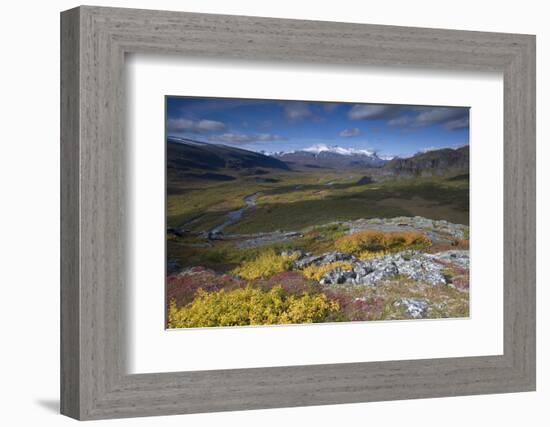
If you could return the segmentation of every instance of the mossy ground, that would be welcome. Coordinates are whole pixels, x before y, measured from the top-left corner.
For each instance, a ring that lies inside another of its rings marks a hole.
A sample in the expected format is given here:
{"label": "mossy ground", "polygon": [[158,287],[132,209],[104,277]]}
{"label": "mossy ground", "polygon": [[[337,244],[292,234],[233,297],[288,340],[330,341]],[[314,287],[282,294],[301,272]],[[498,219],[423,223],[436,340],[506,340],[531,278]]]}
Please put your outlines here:
{"label": "mossy ground", "polygon": [[[205,230],[220,222],[229,211],[244,207],[244,196],[259,193],[258,205],[245,213],[240,221],[228,227],[227,232],[236,233],[254,233],[278,230],[296,230],[311,226],[337,221],[377,217],[383,218],[420,215],[434,219],[443,219],[467,225],[469,220],[469,180],[451,180],[440,178],[414,178],[383,181],[360,185],[355,184],[360,178],[360,174],[324,172],[290,172],[273,173],[278,182],[258,184],[252,177],[243,177],[231,182],[215,182],[191,186],[182,193],[168,194],[167,205],[167,221],[169,226],[178,227],[184,226],[194,231]],[[325,184],[334,181],[338,183],[330,186]]]}
{"label": "mossy ground", "polygon": [[[173,310],[179,310],[192,305],[200,288],[205,292],[230,292],[248,287],[267,293],[279,285],[283,296],[294,295],[296,300],[322,294],[339,308],[321,311],[314,321],[390,320],[408,318],[402,308],[394,305],[399,298],[422,298],[430,301],[427,318],[467,317],[469,313],[469,272],[450,268],[445,272],[449,285],[431,286],[402,278],[382,283],[376,286],[323,286],[318,283],[321,271],[293,271],[291,258],[281,257],[281,252],[299,251],[320,254],[338,249],[365,258],[396,249],[388,247],[338,247],[337,241],[348,243],[349,228],[337,222],[373,217],[386,218],[418,215],[468,225],[469,183],[467,177],[451,180],[444,178],[383,179],[369,184],[357,184],[362,175],[356,172],[323,170],[311,172],[296,171],[272,172],[269,176],[278,182],[260,183],[251,176],[236,176],[232,182],[198,182],[182,183],[167,195],[167,226],[182,228],[186,232],[181,236],[169,235],[167,239],[167,258],[176,261],[182,269],[200,266],[204,271],[191,275],[169,276],[167,304],[174,300]],[[277,231],[300,231],[300,237],[256,247],[242,247],[241,242],[248,237],[214,240],[205,239],[205,233],[223,221],[229,211],[244,207],[244,196],[258,194],[257,205],[245,211],[242,218],[224,229],[225,235],[263,233]],[[429,245],[418,240],[403,241],[399,249],[410,247],[431,252],[452,249],[467,249],[469,244],[467,239],[448,243],[437,242]],[[227,304],[227,297],[212,298],[201,296],[202,300]],[[198,321],[180,325],[201,326],[202,322]],[[246,324],[245,316],[240,316],[238,324]],[[207,326],[216,326],[216,322],[209,318]],[[288,314],[280,312],[281,319],[289,319]],[[248,300],[241,294],[235,300]]]}

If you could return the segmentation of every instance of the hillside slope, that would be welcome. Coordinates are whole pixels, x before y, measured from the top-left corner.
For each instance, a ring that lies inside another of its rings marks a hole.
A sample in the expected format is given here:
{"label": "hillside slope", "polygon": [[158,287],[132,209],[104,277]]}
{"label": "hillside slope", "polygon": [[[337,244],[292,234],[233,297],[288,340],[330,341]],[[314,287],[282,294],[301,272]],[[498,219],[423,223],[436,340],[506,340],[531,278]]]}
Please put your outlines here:
{"label": "hillside slope", "polygon": [[422,176],[445,175],[463,173],[467,174],[469,171],[469,145],[455,149],[446,148],[418,154],[409,158],[396,158],[392,160],[384,166],[384,171],[391,175]]}
{"label": "hillside slope", "polygon": [[227,169],[240,170],[250,168],[261,167],[277,169],[288,170],[288,165],[284,162],[278,159],[259,153],[219,144],[210,144],[189,140],[179,139],[168,137],[167,144],[167,169],[176,168],[180,170],[197,169],[208,171],[213,171],[223,169]]}

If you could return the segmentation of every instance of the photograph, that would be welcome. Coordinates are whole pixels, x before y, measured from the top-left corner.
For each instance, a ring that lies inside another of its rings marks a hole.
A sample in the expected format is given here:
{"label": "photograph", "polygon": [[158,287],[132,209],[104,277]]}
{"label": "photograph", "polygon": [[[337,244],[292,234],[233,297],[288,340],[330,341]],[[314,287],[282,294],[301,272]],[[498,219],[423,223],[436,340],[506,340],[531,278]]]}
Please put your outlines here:
{"label": "photograph", "polygon": [[[144,2],[136,9],[117,1],[101,6],[37,2],[34,8],[9,3],[6,44],[19,55],[16,67],[6,67],[9,112],[6,162],[7,216],[8,275],[5,301],[20,301],[22,272],[29,271],[28,240],[21,234],[35,224],[39,205],[41,238],[33,240],[32,265],[41,278],[21,317],[21,304],[6,304],[10,328],[5,328],[17,351],[8,353],[8,420],[27,425],[59,425],[77,420],[105,420],[132,426],[149,416],[167,425],[180,421],[205,425],[263,425],[352,423],[363,419],[388,425],[388,406],[394,424],[437,426],[450,417],[460,427],[484,417],[503,427],[545,419],[550,379],[541,368],[540,324],[545,325],[544,292],[544,244],[544,208],[538,183],[547,181],[537,137],[548,110],[540,110],[541,80],[550,74],[544,47],[550,33],[542,6],[464,4],[451,13],[432,4],[341,2],[314,7],[306,2],[274,2],[269,7],[205,0],[195,4]],[[33,111],[40,111],[33,123],[34,137],[21,140]],[[20,356],[41,349],[39,364]],[[30,339],[22,331],[35,331],[38,319],[41,331]],[[35,70],[40,63],[40,79],[20,70]]]}
{"label": "photograph", "polygon": [[166,328],[214,327],[437,318],[467,318],[469,314],[469,107],[430,106],[166,96]]}

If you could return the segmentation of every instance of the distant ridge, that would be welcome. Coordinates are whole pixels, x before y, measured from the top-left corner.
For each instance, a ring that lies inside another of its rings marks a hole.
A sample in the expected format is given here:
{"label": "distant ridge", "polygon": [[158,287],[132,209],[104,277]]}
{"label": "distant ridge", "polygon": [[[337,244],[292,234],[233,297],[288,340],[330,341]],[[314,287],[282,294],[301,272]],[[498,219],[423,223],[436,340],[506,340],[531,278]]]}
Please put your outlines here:
{"label": "distant ridge", "polygon": [[407,158],[396,157],[390,160],[380,157],[375,151],[319,144],[300,150],[290,152],[268,153],[257,152],[217,143],[209,143],[185,138],[167,137],[167,163],[168,175],[175,179],[192,178],[225,181],[234,179],[233,175],[254,175],[265,173],[262,169],[288,170],[298,168],[356,169],[373,168],[380,169],[382,175],[420,176],[469,174],[469,145],[455,149],[449,148],[438,149],[417,154]]}
{"label": "distant ridge", "polygon": [[284,161],[259,153],[225,145],[221,144],[212,144],[194,140],[171,137],[167,137],[167,168],[180,171],[216,171],[224,169],[236,170],[237,171],[245,169],[262,167],[275,169],[288,170],[288,166]]}
{"label": "distant ridge", "polygon": [[381,167],[388,162],[378,156],[376,152],[369,150],[362,149],[346,148],[338,146],[332,146],[324,144],[319,144],[300,150],[289,152],[272,153],[272,156],[286,162],[291,165],[310,167],[335,168],[354,168],[377,167]]}
{"label": "distant ridge", "polygon": [[469,171],[469,146],[464,146],[456,149],[446,148],[420,153],[408,158],[396,158],[387,163],[384,167],[384,170],[391,174],[417,176],[445,175],[462,173],[466,175]]}

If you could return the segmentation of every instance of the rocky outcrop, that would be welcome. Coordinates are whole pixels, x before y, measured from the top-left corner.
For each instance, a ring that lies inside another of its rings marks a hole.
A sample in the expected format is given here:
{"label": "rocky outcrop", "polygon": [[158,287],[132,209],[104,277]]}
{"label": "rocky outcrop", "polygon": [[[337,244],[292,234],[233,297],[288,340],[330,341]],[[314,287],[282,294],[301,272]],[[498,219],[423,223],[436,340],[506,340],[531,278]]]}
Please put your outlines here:
{"label": "rocky outcrop", "polygon": [[447,284],[447,279],[444,273],[449,263],[454,264],[462,268],[469,263],[469,256],[468,251],[448,251],[435,254],[428,254],[412,251],[406,251],[398,253],[377,257],[366,260],[361,260],[342,257],[347,254],[332,253],[315,257],[307,257],[295,262],[295,265],[302,265],[306,266],[311,264],[322,265],[332,261],[325,261],[326,259],[351,261],[352,270],[337,268],[328,272],[321,278],[319,283],[323,285],[332,285],[343,284],[375,286],[385,281],[402,277],[433,286],[443,285]]}
{"label": "rocky outcrop", "polygon": [[404,307],[406,315],[413,318],[424,318],[428,315],[429,301],[425,299],[407,298],[402,298],[395,302],[393,306],[400,307]]}
{"label": "rocky outcrop", "polygon": [[299,259],[294,262],[294,267],[298,269],[302,269],[311,265],[323,265],[334,262],[339,261],[355,261],[358,259],[356,257],[350,254],[338,252],[330,252],[320,255],[315,255],[305,254],[305,256]]}
{"label": "rocky outcrop", "polygon": [[442,262],[455,264],[464,269],[469,269],[470,264],[469,257],[469,250],[450,250],[448,251],[441,252],[434,254],[427,254],[426,256],[431,258]]}
{"label": "rocky outcrop", "polygon": [[352,270],[345,270],[339,267],[333,270],[328,272],[321,278],[319,283],[323,285],[335,285],[339,284],[352,283],[356,277],[356,273]]}

